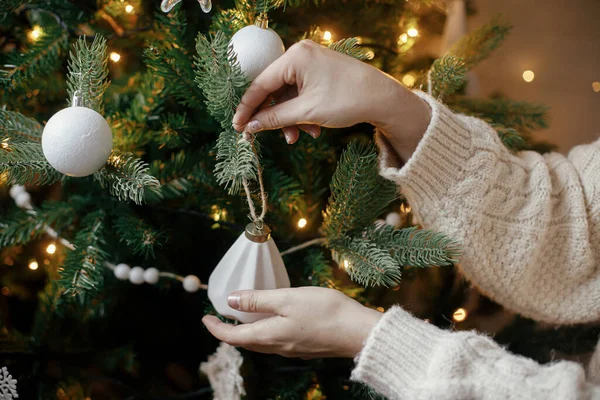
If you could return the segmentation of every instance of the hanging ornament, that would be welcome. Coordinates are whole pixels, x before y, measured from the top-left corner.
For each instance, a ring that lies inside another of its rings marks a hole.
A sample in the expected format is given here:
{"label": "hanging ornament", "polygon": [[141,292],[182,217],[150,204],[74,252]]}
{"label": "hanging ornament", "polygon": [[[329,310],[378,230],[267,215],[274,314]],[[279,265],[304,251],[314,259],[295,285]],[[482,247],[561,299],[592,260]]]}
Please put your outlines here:
{"label": "hanging ornament", "polygon": [[402,219],[399,213],[395,212],[391,212],[385,216],[385,223],[390,226],[397,228],[402,224]]}
{"label": "hanging ornament", "polygon": [[226,317],[236,319],[243,323],[250,323],[270,316],[270,314],[241,312],[230,308],[227,303],[227,299],[230,293],[235,291],[253,289],[259,290],[285,288],[290,288],[290,281],[283,260],[277,247],[271,236],[271,229],[264,225],[260,228],[261,223],[254,222],[247,225],[245,230],[224,256],[210,276],[208,286],[208,296],[217,312]]}
{"label": "hanging ornament", "polygon": [[243,385],[243,378],[240,374],[240,368],[243,363],[243,358],[240,352],[233,347],[224,342],[221,342],[215,353],[209,356],[208,361],[201,363],[199,370],[208,377],[211,386],[213,390],[213,400],[238,400],[246,394]]}
{"label": "hanging ornament", "polygon": [[82,97],[76,92],[73,98],[72,106],[64,109],[53,115],[44,127],[42,138],[42,147],[45,158],[56,170],[68,176],[81,177],[89,175],[99,170],[106,162],[112,150],[112,132],[106,120],[97,112],[84,106]]}
{"label": "hanging ornament", "polygon": [[[181,2],[181,0],[163,0],[161,3],[161,10],[166,13],[172,10],[174,6]],[[212,8],[212,4],[211,0],[198,0],[198,2],[203,12],[208,13],[210,12]]]}
{"label": "hanging ornament", "polygon": [[284,44],[278,34],[273,30],[268,28],[268,20],[266,14],[262,13],[257,18],[255,24],[244,27],[234,34],[230,42],[239,63],[242,71],[250,81],[254,80],[263,70],[278,58],[284,54],[285,50]]}

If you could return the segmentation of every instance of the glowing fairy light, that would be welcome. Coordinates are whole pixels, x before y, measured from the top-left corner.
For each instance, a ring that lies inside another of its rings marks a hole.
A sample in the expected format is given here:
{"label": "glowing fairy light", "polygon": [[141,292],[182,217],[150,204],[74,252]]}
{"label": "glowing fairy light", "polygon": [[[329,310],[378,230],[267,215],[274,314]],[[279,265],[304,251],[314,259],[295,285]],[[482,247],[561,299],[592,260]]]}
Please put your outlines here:
{"label": "glowing fairy light", "polygon": [[323,34],[323,39],[326,41],[331,41],[332,39],[332,33],[329,31],[325,31]]}
{"label": "glowing fairy light", "polygon": [[468,314],[468,312],[463,308],[458,308],[453,314],[453,320],[457,322],[461,322],[465,320],[467,318]]}
{"label": "glowing fairy light", "polygon": [[29,263],[28,268],[31,270],[37,270],[39,266],[37,262],[37,261],[34,260]]}
{"label": "glowing fairy light", "polygon": [[119,53],[115,52],[111,52],[109,58],[110,56],[111,61],[112,61],[116,63],[120,61],[121,57],[121,55]]}
{"label": "glowing fairy light", "polygon": [[307,223],[307,220],[304,218],[300,218],[297,223],[298,228],[302,229],[302,228],[306,227]]}
{"label": "glowing fairy light", "polygon": [[416,80],[415,77],[410,74],[406,74],[402,79],[402,83],[408,87],[412,87],[415,83]]}
{"label": "glowing fairy light", "polygon": [[34,42],[40,39],[43,34],[43,30],[39,25],[35,25],[32,29],[32,30],[27,33],[29,34],[27,34],[30,41]]}
{"label": "glowing fairy light", "polygon": [[407,43],[408,39],[408,35],[405,33],[404,33],[399,36],[399,38],[398,43],[401,44]]}
{"label": "glowing fairy light", "polygon": [[132,5],[128,4],[127,6],[126,4],[125,11],[130,14],[134,12],[134,7]]}
{"label": "glowing fairy light", "polygon": [[46,252],[51,255],[55,253],[57,248],[55,244],[51,243],[53,244],[49,244],[46,249]]}
{"label": "glowing fairy light", "polygon": [[525,82],[531,82],[534,80],[535,76],[534,72],[530,70],[527,70],[523,72],[522,76]]}
{"label": "glowing fairy light", "polygon": [[408,36],[413,37],[417,37],[419,33],[417,29],[415,28],[410,28],[407,32]]}

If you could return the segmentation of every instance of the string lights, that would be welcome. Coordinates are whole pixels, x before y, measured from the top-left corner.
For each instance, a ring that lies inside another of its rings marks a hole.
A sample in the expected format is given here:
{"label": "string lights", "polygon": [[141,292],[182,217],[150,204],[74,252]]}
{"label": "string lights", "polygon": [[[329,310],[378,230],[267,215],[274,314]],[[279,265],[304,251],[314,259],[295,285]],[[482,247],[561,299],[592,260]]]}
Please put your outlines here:
{"label": "string lights", "polygon": [[307,225],[307,220],[304,218],[300,218],[297,223],[298,228],[302,229],[306,227]]}
{"label": "string lights", "polygon": [[57,249],[56,245],[53,243],[51,244],[49,244],[46,249],[46,252],[51,255],[55,253]]}
{"label": "string lights", "polygon": [[39,266],[38,262],[34,260],[33,260],[29,263],[28,268],[31,270],[37,270]]}
{"label": "string lights", "polygon": [[592,83],[592,90],[597,93],[600,92],[600,82],[596,81]]}
{"label": "string lights", "polygon": [[43,30],[39,25],[35,25],[32,29],[32,30],[27,33],[28,39],[33,42],[34,42],[40,39],[43,34]]}
{"label": "string lights", "polygon": [[417,29],[415,28],[409,28],[407,32],[408,36],[413,37],[413,38],[418,36],[419,33]]}
{"label": "string lights", "polygon": [[459,308],[453,313],[453,317],[452,317],[455,322],[460,322],[464,321],[467,317],[468,316],[468,312],[463,308]]}
{"label": "string lights", "polygon": [[412,87],[414,85],[416,80],[414,76],[410,74],[406,74],[402,79],[402,83],[408,87]]}
{"label": "string lights", "polygon": [[524,81],[530,83],[528,82],[532,82],[534,80],[535,76],[534,72],[530,70],[527,70],[523,72],[522,76]]}
{"label": "string lights", "polygon": [[121,55],[119,53],[115,52],[111,52],[109,57],[111,60],[112,61],[116,63],[120,61],[121,57]]}
{"label": "string lights", "polygon": [[132,5],[128,4],[129,5],[126,5],[125,9],[126,13],[130,14],[134,12],[134,7]]}
{"label": "string lights", "polygon": [[323,39],[328,42],[332,41],[333,36],[331,32],[329,31],[325,31],[323,34]]}
{"label": "string lights", "polygon": [[399,36],[398,44],[403,44],[408,42],[408,37],[407,33],[404,33]]}

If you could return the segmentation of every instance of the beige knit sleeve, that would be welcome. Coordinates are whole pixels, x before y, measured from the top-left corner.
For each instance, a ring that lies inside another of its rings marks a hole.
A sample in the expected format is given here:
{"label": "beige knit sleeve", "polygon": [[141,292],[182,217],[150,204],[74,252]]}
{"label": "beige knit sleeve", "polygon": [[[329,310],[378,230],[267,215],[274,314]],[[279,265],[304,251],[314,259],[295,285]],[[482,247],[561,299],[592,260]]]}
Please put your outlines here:
{"label": "beige knit sleeve", "polygon": [[394,307],[386,312],[372,332],[358,358],[356,367],[352,373],[352,380],[364,382],[390,400],[413,400],[417,399],[448,400],[464,399],[473,400],[519,399],[534,400],[560,399],[583,400],[600,399],[600,387],[587,380],[582,366],[576,363],[563,361],[543,366],[529,359],[511,354],[500,347],[488,337],[471,332],[447,332],[415,318],[399,307]]}
{"label": "beige knit sleeve", "polygon": [[511,153],[503,146],[494,130],[481,120],[456,114],[426,94],[417,92],[432,107],[432,120],[416,151],[404,166],[400,166],[392,149],[382,135],[378,133],[378,141],[381,150],[380,169],[383,176],[398,183],[424,227],[443,232],[463,243],[463,253],[459,267],[465,276],[491,298],[508,308],[533,319],[555,323],[575,323],[600,320],[600,142],[575,148],[568,158],[556,153],[541,155],[534,152]]}

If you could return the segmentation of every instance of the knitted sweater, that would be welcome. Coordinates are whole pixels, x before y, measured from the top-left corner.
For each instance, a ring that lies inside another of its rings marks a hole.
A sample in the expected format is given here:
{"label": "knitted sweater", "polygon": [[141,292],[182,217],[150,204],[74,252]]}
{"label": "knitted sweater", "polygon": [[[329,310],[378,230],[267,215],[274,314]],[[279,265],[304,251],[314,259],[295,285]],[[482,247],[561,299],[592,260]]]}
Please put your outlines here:
{"label": "knitted sweater", "polygon": [[[463,243],[464,252],[459,267],[462,273],[484,293],[507,308],[539,321],[566,324],[600,321],[600,142],[574,148],[567,157],[554,153],[543,155],[524,151],[515,155],[507,151],[492,128],[479,119],[455,114],[426,94],[417,92],[432,108],[431,123],[413,155],[403,167],[389,143],[379,134],[381,176],[397,182],[424,227],[443,232]],[[357,359],[352,378],[366,383],[390,399],[600,399],[600,378],[600,350],[596,350],[586,373],[582,365],[572,362],[562,361],[543,366],[523,357],[511,354],[487,337],[473,332],[449,332],[417,319],[397,306],[387,311],[371,333]]]}

